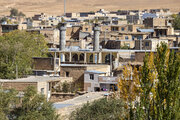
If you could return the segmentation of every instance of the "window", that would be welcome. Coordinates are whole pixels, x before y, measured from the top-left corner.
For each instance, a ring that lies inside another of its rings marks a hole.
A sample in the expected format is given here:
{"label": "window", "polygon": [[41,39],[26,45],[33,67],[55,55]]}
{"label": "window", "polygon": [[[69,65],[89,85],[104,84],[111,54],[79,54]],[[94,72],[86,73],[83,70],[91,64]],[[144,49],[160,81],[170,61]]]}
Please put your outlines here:
{"label": "window", "polygon": [[125,30],[123,26],[121,29],[123,32]]}
{"label": "window", "polygon": [[94,74],[90,74],[90,79],[93,80],[94,80]]}
{"label": "window", "polygon": [[44,94],[44,88],[41,88],[41,94]]}
{"label": "window", "polygon": [[145,42],[145,46],[149,46],[149,42]]}
{"label": "window", "polygon": [[88,28],[85,28],[86,31],[88,31]]}
{"label": "window", "polygon": [[125,39],[128,40],[130,38],[127,36],[125,36]]}
{"label": "window", "polygon": [[132,36],[132,40],[135,40],[135,36]]}
{"label": "window", "polygon": [[69,72],[66,72],[66,77],[69,77]]}

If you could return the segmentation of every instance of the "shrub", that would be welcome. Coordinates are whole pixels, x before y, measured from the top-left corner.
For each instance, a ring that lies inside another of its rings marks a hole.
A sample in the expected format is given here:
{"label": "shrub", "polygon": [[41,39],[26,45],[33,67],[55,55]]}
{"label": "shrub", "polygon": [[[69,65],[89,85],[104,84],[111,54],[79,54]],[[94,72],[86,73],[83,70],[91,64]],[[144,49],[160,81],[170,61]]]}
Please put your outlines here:
{"label": "shrub", "polygon": [[70,120],[102,120],[118,120],[122,119],[126,117],[127,110],[125,109],[125,105],[123,101],[119,99],[113,99],[111,98],[107,100],[106,98],[102,98],[102,99],[94,101],[95,102],[85,104],[82,108],[80,108],[75,111],[71,113]]}

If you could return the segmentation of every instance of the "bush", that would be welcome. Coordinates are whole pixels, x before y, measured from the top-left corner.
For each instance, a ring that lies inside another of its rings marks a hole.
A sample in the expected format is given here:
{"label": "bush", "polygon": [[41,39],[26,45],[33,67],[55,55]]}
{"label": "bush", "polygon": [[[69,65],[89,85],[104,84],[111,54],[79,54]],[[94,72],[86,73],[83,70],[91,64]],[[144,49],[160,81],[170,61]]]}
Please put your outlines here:
{"label": "bush", "polygon": [[62,85],[62,92],[66,93],[70,92],[70,85],[66,80]]}
{"label": "bush", "polygon": [[102,98],[102,99],[94,101],[95,102],[85,104],[82,108],[77,109],[77,110],[71,113],[70,120],[98,120],[118,120],[122,119],[126,117],[127,110],[125,109],[125,105],[123,101],[119,99],[112,99],[112,98],[108,100],[106,98]]}

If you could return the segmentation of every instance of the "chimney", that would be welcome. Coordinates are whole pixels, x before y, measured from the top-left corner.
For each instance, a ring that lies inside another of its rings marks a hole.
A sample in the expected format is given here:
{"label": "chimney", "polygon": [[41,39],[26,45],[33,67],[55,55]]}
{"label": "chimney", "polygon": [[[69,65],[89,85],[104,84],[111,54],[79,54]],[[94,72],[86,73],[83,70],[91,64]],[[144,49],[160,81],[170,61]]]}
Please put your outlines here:
{"label": "chimney", "polygon": [[95,24],[93,29],[94,31],[94,36],[93,47],[93,51],[99,51],[99,41],[100,29],[100,25],[99,24]]}
{"label": "chimney", "polygon": [[65,50],[66,40],[66,23],[60,23],[60,28],[59,26],[60,34],[60,38],[59,45],[60,43],[59,49],[60,51],[64,51]]}

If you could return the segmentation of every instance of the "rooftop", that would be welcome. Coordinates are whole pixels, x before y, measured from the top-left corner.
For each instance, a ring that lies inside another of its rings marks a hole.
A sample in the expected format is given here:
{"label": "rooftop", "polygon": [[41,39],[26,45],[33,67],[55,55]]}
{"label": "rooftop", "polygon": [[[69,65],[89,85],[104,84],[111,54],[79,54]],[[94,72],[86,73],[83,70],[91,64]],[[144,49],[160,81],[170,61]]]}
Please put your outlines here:
{"label": "rooftop", "polygon": [[64,67],[62,66],[66,67],[67,66],[73,67],[74,66],[82,67],[95,66],[107,66],[107,64],[61,64],[60,66]]}
{"label": "rooftop", "polygon": [[85,73],[89,73],[100,74],[105,74],[105,72],[93,70],[89,70],[85,71]]}
{"label": "rooftop", "polygon": [[63,77],[56,77],[42,76],[29,76],[31,77],[24,78],[20,78],[12,80],[13,79],[0,79],[0,82],[47,82],[54,81],[58,81]]}

